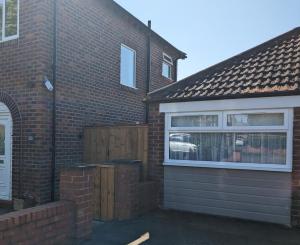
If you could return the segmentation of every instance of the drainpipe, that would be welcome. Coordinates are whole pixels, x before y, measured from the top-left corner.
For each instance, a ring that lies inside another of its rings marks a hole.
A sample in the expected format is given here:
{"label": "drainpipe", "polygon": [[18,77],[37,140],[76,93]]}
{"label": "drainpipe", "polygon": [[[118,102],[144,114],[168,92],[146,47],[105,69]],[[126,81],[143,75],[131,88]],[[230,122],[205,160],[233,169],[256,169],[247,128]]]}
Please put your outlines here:
{"label": "drainpipe", "polygon": [[51,201],[55,201],[56,176],[56,77],[57,55],[57,0],[54,0],[53,7],[53,54],[52,73],[53,87],[54,87],[52,96],[53,94],[52,121],[52,152],[51,171]]}
{"label": "drainpipe", "polygon": [[175,71],[174,74],[175,72],[174,77],[174,82],[177,82],[178,76],[178,59],[176,59],[175,62],[174,66],[175,70]]}
{"label": "drainpipe", "polygon": [[[146,89],[146,94],[148,95],[149,91],[150,93],[151,75],[151,20],[149,20],[148,23],[148,28],[147,45],[147,72]],[[147,102],[146,103],[146,123],[148,123],[149,117],[149,106]]]}

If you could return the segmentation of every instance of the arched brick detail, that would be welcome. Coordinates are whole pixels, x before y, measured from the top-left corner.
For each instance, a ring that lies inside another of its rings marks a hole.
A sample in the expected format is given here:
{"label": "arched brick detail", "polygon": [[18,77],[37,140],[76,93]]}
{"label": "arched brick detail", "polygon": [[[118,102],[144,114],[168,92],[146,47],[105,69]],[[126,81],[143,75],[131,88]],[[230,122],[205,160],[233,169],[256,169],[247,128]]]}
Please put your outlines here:
{"label": "arched brick detail", "polygon": [[18,105],[10,95],[1,91],[0,92],[0,102],[1,102],[7,106],[10,111],[13,123],[12,147],[12,196],[13,198],[18,197],[20,197],[22,193],[21,187],[22,187],[21,183],[22,179],[22,140],[23,136],[22,123],[22,118]]}

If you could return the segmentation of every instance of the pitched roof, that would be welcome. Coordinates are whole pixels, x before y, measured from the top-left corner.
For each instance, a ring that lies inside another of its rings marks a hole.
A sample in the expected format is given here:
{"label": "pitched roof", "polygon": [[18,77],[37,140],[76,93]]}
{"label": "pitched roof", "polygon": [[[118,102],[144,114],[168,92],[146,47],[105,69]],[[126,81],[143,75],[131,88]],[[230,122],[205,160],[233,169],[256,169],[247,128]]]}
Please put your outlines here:
{"label": "pitched roof", "polygon": [[[148,26],[146,25],[136,17],[120,5],[114,1],[110,0],[105,0],[106,2],[106,3],[110,4],[113,8],[126,16],[139,26],[146,32],[150,31],[149,30]],[[152,37],[153,37],[160,41],[166,45],[174,49],[179,55],[178,59],[183,59],[187,58],[187,54],[184,52],[178,49],[165,39],[157,33],[151,29],[151,33]]]}
{"label": "pitched roof", "polygon": [[148,101],[158,101],[165,102],[186,101],[233,98],[254,97],[300,94],[300,27],[299,27],[262,44],[224,61],[197,73],[178,82],[161,89],[153,92],[148,95]]}

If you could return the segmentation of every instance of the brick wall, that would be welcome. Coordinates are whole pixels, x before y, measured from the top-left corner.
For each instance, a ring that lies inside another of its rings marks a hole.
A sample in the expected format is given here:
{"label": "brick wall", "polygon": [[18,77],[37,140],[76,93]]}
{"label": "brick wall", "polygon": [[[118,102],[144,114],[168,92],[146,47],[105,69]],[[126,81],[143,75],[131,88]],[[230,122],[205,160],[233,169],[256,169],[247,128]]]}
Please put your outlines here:
{"label": "brick wall", "polygon": [[60,194],[60,200],[68,200],[73,202],[75,206],[76,213],[75,214],[75,238],[81,240],[90,237],[92,231],[93,209],[94,178],[95,174],[94,168],[85,166],[74,167],[69,169],[65,169],[61,171]]}
{"label": "brick wall", "polygon": [[[83,128],[87,126],[100,125],[126,124],[145,123],[145,105],[143,101],[146,94],[147,62],[147,33],[128,16],[114,8],[110,1],[101,1],[89,0],[85,1],[75,0],[60,0],[58,12],[58,58],[57,81],[57,165],[83,162]],[[151,51],[151,89],[156,89],[172,82],[162,77],[162,55],[163,51],[174,57],[179,54],[174,49],[153,38]],[[136,51],[137,66],[136,75],[137,89],[133,89],[120,84],[120,48],[122,43],[130,47]],[[176,71],[173,69],[174,76]]]}
{"label": "brick wall", "polygon": [[294,136],[293,145],[293,171],[292,175],[293,177],[293,181],[292,196],[293,194],[292,203],[292,221],[293,225],[300,226],[300,108],[295,108],[294,113],[294,131],[293,138]]}
{"label": "brick wall", "polygon": [[159,184],[159,203],[162,204],[163,192],[163,172],[164,150],[164,124],[165,119],[164,117],[164,113],[159,113],[159,104],[150,104],[149,113],[149,150],[148,148],[149,154],[149,178],[155,181]]}
{"label": "brick wall", "polygon": [[74,208],[71,202],[61,201],[53,203],[12,213],[0,216],[0,244],[3,245],[16,244],[14,245],[23,244],[66,244],[66,241],[71,241],[73,234]]}
{"label": "brick wall", "polygon": [[[111,124],[145,122],[145,105],[142,101],[146,92],[146,78],[147,32],[129,16],[113,7],[113,1],[85,0],[57,0],[58,7],[57,78],[57,156],[58,171],[61,166],[82,162],[82,139],[83,127],[97,124],[106,125]],[[31,195],[40,203],[44,203],[50,200],[51,182],[51,144],[52,122],[52,93],[46,90],[42,82],[45,76],[52,80],[53,22],[53,0],[29,0],[20,2],[20,37],[16,40],[0,43],[0,57],[6,57],[0,60],[0,102],[6,103],[12,111],[18,111],[19,115],[13,114],[14,135],[13,148],[13,197],[22,198],[25,193]],[[131,89],[121,85],[119,76],[120,58],[120,46],[122,42],[137,51],[137,89]],[[178,55],[173,48],[153,37],[152,46],[151,90],[171,83],[161,76],[162,70],[162,55],[163,51],[174,57]]]}
{"label": "brick wall", "polygon": [[59,245],[68,244],[76,244],[76,241],[86,240],[91,236],[92,228],[92,208],[93,176],[93,168],[85,167],[79,167],[77,168],[65,169],[62,174],[61,201],[56,202],[32,208],[6,214],[0,216],[0,245],[7,245],[13,244],[17,245],[28,244],[32,245],[47,244]]}
{"label": "brick wall", "polygon": [[0,101],[8,106],[11,111],[13,120],[13,197],[18,197],[26,192],[27,193],[36,197],[39,202],[49,201],[50,195],[49,183],[50,181],[50,133],[51,129],[50,120],[50,115],[51,105],[49,102],[50,93],[43,87],[42,81],[45,75],[51,77],[52,19],[52,1],[29,0],[27,1],[20,1],[20,34],[18,39],[0,43]]}

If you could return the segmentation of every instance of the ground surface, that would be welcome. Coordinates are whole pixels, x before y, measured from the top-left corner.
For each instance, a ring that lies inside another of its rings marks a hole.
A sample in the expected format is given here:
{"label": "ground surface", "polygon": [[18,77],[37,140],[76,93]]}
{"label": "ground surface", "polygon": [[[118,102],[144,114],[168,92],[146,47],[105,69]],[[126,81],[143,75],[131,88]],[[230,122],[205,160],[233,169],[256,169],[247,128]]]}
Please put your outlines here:
{"label": "ground surface", "polygon": [[82,244],[85,245],[124,245],[138,238],[146,232],[150,232],[150,241],[143,244],[164,245],[256,245],[300,245],[300,229],[290,229],[285,227],[269,224],[252,222],[204,215],[167,211],[157,211],[129,221],[107,222],[108,223],[95,222],[92,240]]}

